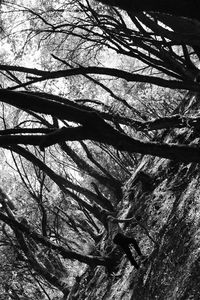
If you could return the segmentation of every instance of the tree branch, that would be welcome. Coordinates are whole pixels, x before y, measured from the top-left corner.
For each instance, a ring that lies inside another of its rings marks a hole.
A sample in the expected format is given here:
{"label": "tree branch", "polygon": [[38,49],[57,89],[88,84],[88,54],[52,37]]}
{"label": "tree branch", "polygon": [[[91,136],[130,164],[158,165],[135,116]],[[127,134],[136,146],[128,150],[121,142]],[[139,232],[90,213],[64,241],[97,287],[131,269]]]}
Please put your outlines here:
{"label": "tree branch", "polygon": [[199,12],[200,8],[200,4],[198,1],[194,0],[141,0],[143,1],[137,0],[133,0],[135,1],[129,0],[96,0],[110,6],[116,6],[127,11],[127,12],[131,12],[130,11],[135,13],[143,11],[150,12],[156,12],[178,16],[182,16],[190,18],[194,18],[198,20],[200,20]]}
{"label": "tree branch", "polygon": [[32,228],[28,227],[17,221],[8,217],[2,213],[0,211],[0,220],[1,220],[7,224],[12,228],[16,228],[29,237],[33,239],[37,242],[42,244],[43,245],[48,247],[53,250],[57,251],[63,258],[68,259],[74,259],[86,264],[91,265],[101,265],[106,266],[108,262],[108,258],[106,257],[100,257],[88,255],[83,255],[74,251],[70,251],[65,248],[65,247],[57,245],[41,235],[34,231]]}

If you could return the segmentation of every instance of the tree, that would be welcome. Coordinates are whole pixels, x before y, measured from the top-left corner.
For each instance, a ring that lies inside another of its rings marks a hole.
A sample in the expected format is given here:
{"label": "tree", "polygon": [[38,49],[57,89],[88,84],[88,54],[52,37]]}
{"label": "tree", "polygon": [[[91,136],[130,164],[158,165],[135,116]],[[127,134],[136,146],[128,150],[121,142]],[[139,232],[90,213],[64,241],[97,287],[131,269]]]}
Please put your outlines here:
{"label": "tree", "polygon": [[[37,292],[47,296],[52,285],[66,296],[69,292],[69,286],[66,282],[67,273],[65,261],[75,260],[93,267],[98,265],[107,267],[113,263],[113,256],[108,253],[101,255],[99,250],[92,250],[98,243],[108,226],[106,216],[110,214],[116,217],[118,212],[117,206],[122,198],[122,186],[130,174],[129,166],[136,167],[142,155],[151,155],[186,163],[200,161],[200,148],[194,145],[171,143],[166,143],[165,137],[169,132],[172,136],[177,128],[182,128],[186,131],[192,131],[190,139],[198,132],[200,119],[198,115],[187,114],[187,108],[198,106],[199,80],[199,18],[196,12],[195,1],[184,1],[180,6],[180,1],[170,2],[142,1],[126,2],[101,1],[111,6],[106,7],[97,2],[67,1],[59,1],[59,8],[54,1],[51,6],[47,1],[38,1],[42,6],[34,7],[11,3],[2,5],[2,18],[4,29],[4,39],[14,50],[15,64],[7,57],[8,62],[0,64],[1,78],[0,100],[2,104],[0,142],[2,148],[10,151],[14,162],[13,166],[26,190],[23,202],[27,201],[29,207],[22,219],[23,211],[15,197],[11,201],[2,188],[1,195],[2,210],[0,216],[2,223],[2,236],[10,242],[3,247],[11,247],[18,258],[20,266],[29,272],[25,280],[37,282]],[[176,90],[173,94],[152,112],[154,119],[150,119],[152,108],[152,99],[148,99],[149,93],[161,95],[165,90],[168,96],[171,90]],[[43,57],[36,67],[24,67],[27,56],[34,53],[31,49],[38,48]],[[16,28],[7,27],[11,20],[3,15],[7,14],[18,22],[17,13],[26,25],[24,31],[19,27],[22,38],[20,39]],[[5,291],[13,297],[20,298],[21,286],[13,289],[6,286]],[[111,62],[109,67],[105,57],[121,58],[120,64]],[[158,140],[155,130],[162,130]],[[140,103],[135,96],[143,98]],[[184,34],[179,30],[184,26]],[[48,57],[43,56],[49,51]]]}
{"label": "tree", "polygon": [[168,14],[181,17],[186,17],[199,20],[199,16],[196,10],[200,7],[198,1],[194,0],[190,1],[186,0],[182,1],[178,0],[174,1],[165,1],[167,0],[159,1],[160,0],[154,1],[137,1],[137,0],[133,2],[128,0],[123,2],[119,0],[120,1],[114,1],[104,0],[100,2],[110,5],[117,6],[127,11],[131,11],[135,13],[144,11],[149,12],[158,12],[166,14]]}

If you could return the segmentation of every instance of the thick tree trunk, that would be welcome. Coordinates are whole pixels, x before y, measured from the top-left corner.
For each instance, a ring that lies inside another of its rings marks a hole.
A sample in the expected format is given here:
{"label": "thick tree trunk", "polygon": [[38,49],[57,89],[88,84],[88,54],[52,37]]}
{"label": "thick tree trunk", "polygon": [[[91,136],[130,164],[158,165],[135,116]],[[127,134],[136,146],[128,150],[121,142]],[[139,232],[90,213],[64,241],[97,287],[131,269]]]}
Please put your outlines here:
{"label": "thick tree trunk", "polygon": [[196,19],[200,21],[200,13],[199,15],[200,7],[200,2],[197,0],[122,0],[101,0],[102,3],[112,6],[116,6],[127,11],[128,12],[135,12],[135,13],[143,11],[150,12],[157,12],[174,15],[177,16],[181,16]]}

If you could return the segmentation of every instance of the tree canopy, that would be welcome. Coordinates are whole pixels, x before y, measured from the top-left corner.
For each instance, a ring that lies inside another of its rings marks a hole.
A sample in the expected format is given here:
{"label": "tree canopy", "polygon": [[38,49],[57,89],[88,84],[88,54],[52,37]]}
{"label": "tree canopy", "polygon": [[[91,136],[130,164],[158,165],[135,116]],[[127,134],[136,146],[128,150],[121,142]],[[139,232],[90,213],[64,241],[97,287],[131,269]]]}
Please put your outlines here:
{"label": "tree canopy", "polygon": [[[94,1],[83,0],[54,1],[40,0],[27,2],[23,1],[1,2],[1,26],[0,97],[1,108],[0,121],[0,140],[2,168],[0,199],[0,222],[1,249],[0,263],[5,272],[0,273],[2,282],[0,299],[69,299],[70,291],[76,277],[91,268],[102,265],[106,270],[113,265],[114,253],[106,248],[109,215],[117,219],[123,209],[124,185],[133,173],[140,168],[145,157],[150,162],[155,158],[169,159],[173,163],[200,163],[200,148],[195,140],[199,135],[200,121],[199,112],[199,98],[200,20],[199,13],[200,5],[197,0],[151,1],[110,0]],[[151,178],[140,172],[146,189],[151,189]],[[156,244],[145,227],[141,227],[152,241]],[[134,214],[135,223],[142,226]]]}

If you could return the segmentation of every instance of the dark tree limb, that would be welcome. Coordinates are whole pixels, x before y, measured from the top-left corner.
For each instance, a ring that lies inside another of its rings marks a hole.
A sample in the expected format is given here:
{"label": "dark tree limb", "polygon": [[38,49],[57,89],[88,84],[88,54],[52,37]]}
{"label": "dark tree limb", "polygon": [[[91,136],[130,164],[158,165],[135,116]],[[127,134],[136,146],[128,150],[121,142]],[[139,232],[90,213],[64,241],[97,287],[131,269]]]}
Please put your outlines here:
{"label": "dark tree limb", "polygon": [[85,126],[81,126],[69,128],[63,128],[59,131],[54,134],[43,136],[0,136],[0,146],[5,147],[11,145],[21,144],[30,145],[39,145],[43,149],[47,147],[56,143],[60,143],[64,141],[74,141],[87,140],[87,139],[113,146],[116,149],[122,151],[126,151],[130,153],[136,153],[147,154],[157,156],[182,162],[200,162],[200,148],[191,145],[161,144],[153,142],[143,142],[132,138],[124,134],[119,132],[114,129],[108,124],[103,121],[100,127],[97,124],[92,127]]}
{"label": "dark tree limb", "polygon": [[[171,144],[162,144],[151,142],[143,142],[132,138],[115,130],[110,126],[107,123],[105,129],[102,125],[101,131],[97,130],[96,129],[92,130],[86,127],[82,126],[74,128],[62,128],[63,131],[61,137],[67,140],[81,140],[88,139],[107,144],[112,146],[121,151],[126,151],[130,153],[135,153],[148,154],[161,157],[170,159],[182,162],[200,162],[200,149],[196,146],[190,146]],[[47,138],[46,142],[42,143],[42,147],[49,146],[52,140]],[[60,139],[56,136],[57,140]]]}
{"label": "dark tree limb", "polygon": [[178,115],[174,115],[170,117],[165,117],[153,120],[153,121],[142,122],[138,122],[137,126],[137,130],[145,131],[145,130],[149,131],[163,129],[183,128],[187,127],[189,128],[200,129],[200,118],[198,117],[190,117]]}
{"label": "dark tree limb", "polygon": [[28,227],[17,221],[8,217],[2,213],[0,211],[0,220],[4,222],[10,226],[11,228],[15,228],[21,232],[29,237],[31,237],[36,242],[48,247],[53,250],[57,251],[63,258],[68,259],[77,260],[83,263],[94,266],[99,265],[106,266],[109,260],[109,258],[105,257],[100,257],[88,255],[83,255],[74,251],[70,251],[68,250],[64,247],[56,244],[50,241],[50,240],[34,231],[32,228]]}
{"label": "dark tree limb", "polygon": [[[143,75],[137,74],[133,74],[129,72],[114,68],[94,67],[81,67],[77,68],[51,72],[47,75],[42,76],[34,79],[26,83],[17,86],[18,88],[26,86],[37,82],[41,82],[46,80],[51,79],[66,77],[78,75],[94,74],[101,75],[105,75],[120,78],[125,80],[129,82],[141,82],[153,84],[160,86],[169,88],[174,89],[181,89],[195,91],[200,91],[200,86],[192,81],[184,80],[186,81],[171,80],[167,80],[159,77],[153,76]],[[4,94],[0,91],[0,96]]]}
{"label": "dark tree limb", "polygon": [[198,20],[200,20],[199,12],[200,8],[200,4],[198,0],[141,0],[122,0],[96,0],[110,6],[116,6],[127,11],[127,12],[131,12],[130,11],[135,13],[143,11],[150,12],[156,12],[178,16],[182,16],[190,18],[194,18]]}

